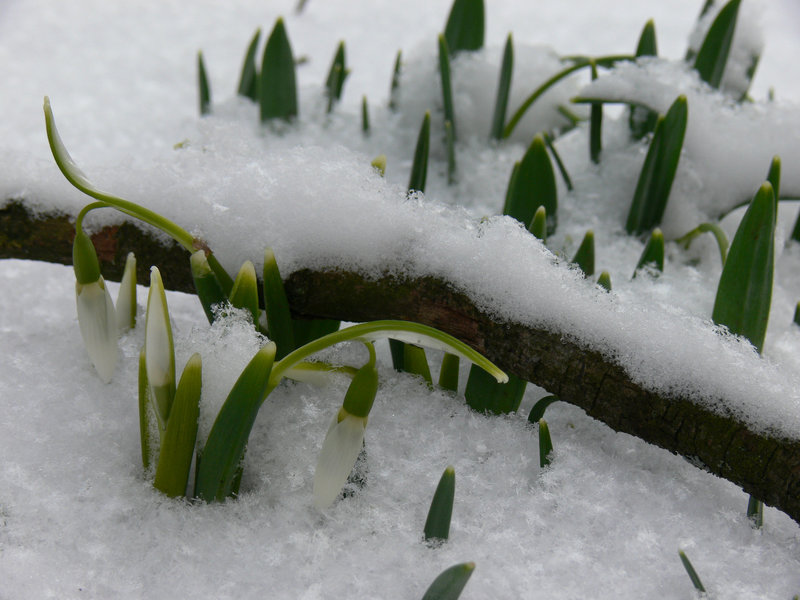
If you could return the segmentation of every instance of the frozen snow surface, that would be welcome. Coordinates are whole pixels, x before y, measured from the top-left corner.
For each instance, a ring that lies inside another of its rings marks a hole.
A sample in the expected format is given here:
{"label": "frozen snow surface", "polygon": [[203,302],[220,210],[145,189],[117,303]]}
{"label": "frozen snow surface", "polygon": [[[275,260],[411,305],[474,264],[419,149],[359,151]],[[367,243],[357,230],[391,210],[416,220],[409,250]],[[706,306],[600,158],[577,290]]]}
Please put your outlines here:
{"label": "frozen snow surface", "polygon": [[[642,102],[664,111],[679,93],[688,96],[690,118],[686,144],[663,227],[669,240],[751,198],[775,153],[783,157],[783,195],[800,195],[800,79],[796,62],[799,9],[793,2],[744,2],[736,49],[759,47],[763,26],[765,45],[750,104],[735,105],[727,95],[711,91],[680,64],[701,2],[639,2],[487,3],[487,49],[453,60],[459,171],[454,186],[445,180],[435,40],[450,6],[445,2],[310,2],[300,15],[292,3],[132,2],[8,0],[0,6],[0,72],[9,91],[0,98],[0,198],[20,196],[75,213],[88,200],[66,184],[47,151],[40,101],[48,93],[66,146],[98,187],[155,209],[206,239],[230,271],[273,246],[284,275],[302,267],[342,267],[367,273],[435,274],[451,282],[496,316],[574,333],[585,344],[614,356],[640,382],[660,391],[690,395],[762,429],[800,438],[800,331],[790,323],[800,292],[798,244],[785,245],[798,208],[782,202],[778,228],[776,279],[765,357],[712,327],[710,318],[720,266],[714,245],[699,238],[688,252],[669,243],[669,268],[659,277],[630,277],[644,245],[621,230],[647,146],[629,142],[625,112],[607,114],[601,164],[590,164],[584,124],[555,142],[574,179],[575,191],[559,188],[559,229],[545,247],[500,212],[511,167],[535,132],[564,125],[554,108],[579,94]],[[552,466],[538,467],[538,434],[523,417],[543,391],[531,386],[519,414],[495,419],[470,412],[461,397],[429,390],[415,378],[393,372],[383,351],[382,384],[367,430],[367,484],[322,513],[312,506],[311,487],[319,447],[347,386],[343,381],[322,389],[287,383],[272,394],[259,415],[246,458],[242,496],[235,502],[206,506],[168,500],[153,490],[140,469],[135,391],[142,326],[123,336],[114,383],[103,385],[80,347],[71,269],[9,260],[0,265],[0,339],[8,357],[0,376],[0,598],[351,598],[418,598],[438,573],[457,562],[478,564],[462,598],[689,598],[695,594],[676,553],[685,549],[714,598],[789,598],[800,592],[800,528],[784,514],[767,508],[763,531],[752,530],[743,514],[748,498],[735,486],[702,472],[681,459],[596,423],[572,406],[556,403],[546,413],[556,448]],[[585,74],[566,81],[545,97],[509,142],[496,146],[486,143],[503,41],[513,31],[517,56],[510,109],[558,68],[557,55],[630,53],[645,20],[655,18],[661,57],[605,72],[591,87]],[[284,14],[295,55],[309,58],[300,68],[300,123],[283,135],[258,126],[257,107],[233,96],[244,47],[257,26],[268,32],[278,14]],[[208,327],[195,297],[169,293],[179,369],[196,350],[204,362],[202,439],[236,376],[263,341],[235,317]],[[430,549],[421,540],[428,505],[441,472],[452,463],[458,487],[450,542]],[[419,124],[426,109],[433,112],[431,163],[426,194],[407,198],[405,190]],[[610,271],[615,292],[605,294],[567,264],[587,228],[596,231],[598,270]],[[321,87],[338,39],[346,39],[349,77],[341,105],[326,118]],[[198,119],[194,68],[199,48],[203,48],[215,102],[212,116]],[[405,58],[397,112],[386,109],[391,69],[398,48]],[[361,94],[369,100],[372,134],[360,134]],[[385,179],[368,164],[380,152],[388,156]],[[120,218],[107,210],[86,220],[90,227]],[[359,362],[353,348],[341,348],[328,358]],[[731,238],[741,209],[721,221]],[[777,100],[764,101],[771,86]]]}

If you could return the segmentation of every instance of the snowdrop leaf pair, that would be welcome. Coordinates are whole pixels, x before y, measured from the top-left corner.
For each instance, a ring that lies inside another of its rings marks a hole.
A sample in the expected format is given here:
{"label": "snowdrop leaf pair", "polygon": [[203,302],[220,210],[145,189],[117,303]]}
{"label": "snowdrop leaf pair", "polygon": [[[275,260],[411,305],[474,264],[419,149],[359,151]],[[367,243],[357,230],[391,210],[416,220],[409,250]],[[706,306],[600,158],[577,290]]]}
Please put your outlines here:
{"label": "snowdrop leaf pair", "polygon": [[346,68],[345,51],[345,44],[342,40],[337,47],[325,84],[325,90],[328,101],[327,108],[327,112],[331,113],[334,103],[340,101],[344,83],[351,70]]}
{"label": "snowdrop leaf pair", "polygon": [[220,501],[238,492],[237,477],[249,435],[258,412],[270,389],[269,383],[275,357],[276,347],[274,343],[270,342],[257,352],[245,368],[235,383],[216,418],[204,447],[198,459],[195,493],[196,496],[207,501]]}
{"label": "snowdrop leaf pair", "polygon": [[663,216],[680,158],[688,117],[687,97],[681,95],[674,102],[664,117],[659,117],[636,187],[626,223],[626,231],[631,234],[640,234],[659,224]]}
{"label": "snowdrop leaf pair", "polygon": [[185,495],[193,458],[198,427],[199,407],[201,392],[201,356],[194,353],[187,363],[178,384],[169,417],[161,440],[154,482],[154,487],[171,497],[179,497]]}
{"label": "snowdrop leaf pair", "polygon": [[659,228],[654,229],[645,246],[632,276],[633,279],[642,268],[650,267],[656,273],[663,272],[664,266],[664,257],[665,253],[664,238],[663,234]]}
{"label": "snowdrop leaf pair", "polygon": [[765,182],[755,195],[743,218],[732,241],[719,283],[712,316],[715,323],[726,326],[732,333],[746,337],[761,354],[763,348],[770,308],[774,265],[774,235],[776,219],[776,205],[772,183]]}
{"label": "snowdrop leaf pair", "polygon": [[290,121],[298,115],[297,89],[294,60],[291,47],[282,17],[278,18],[268,39],[263,53],[261,72],[258,78],[258,93],[260,109],[261,122],[277,118]]}
{"label": "snowdrop leaf pair", "polygon": [[694,66],[703,81],[715,88],[719,88],[723,77],[735,31],[739,8],[741,0],[731,0],[721,9],[711,26],[694,60]]}
{"label": "snowdrop leaf pair", "polygon": [[507,190],[503,213],[512,217],[523,223],[526,227],[530,227],[536,210],[541,206],[545,207],[546,215],[547,233],[552,234],[555,230],[557,222],[557,191],[552,163],[548,154],[544,139],[541,135],[537,134],[521,160],[514,166]]}
{"label": "snowdrop leaf pair", "polygon": [[223,290],[217,278],[214,274],[209,264],[204,250],[198,250],[191,255],[190,260],[190,268],[196,292],[207,318],[210,324],[214,322],[214,307],[227,301],[227,296]]}

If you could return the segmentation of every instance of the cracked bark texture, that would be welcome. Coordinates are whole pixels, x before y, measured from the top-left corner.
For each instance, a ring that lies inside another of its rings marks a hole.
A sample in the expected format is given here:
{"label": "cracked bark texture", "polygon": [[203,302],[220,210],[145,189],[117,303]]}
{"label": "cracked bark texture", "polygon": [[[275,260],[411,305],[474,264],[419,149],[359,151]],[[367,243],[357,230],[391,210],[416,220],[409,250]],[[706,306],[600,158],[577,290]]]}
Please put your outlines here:
{"label": "cracked bark texture", "polygon": [[[632,381],[621,366],[594,350],[581,346],[570,332],[554,332],[512,322],[499,322],[477,308],[466,295],[453,289],[447,282],[431,277],[412,279],[385,277],[371,280],[353,272],[298,270],[284,281],[294,316],[363,321],[378,319],[399,319],[417,321],[441,329],[468,343],[508,372],[539,385],[617,431],[624,432],[681,455],[698,466],[740,485],[746,492],[783,511],[800,523],[800,440],[780,438],[757,432],[730,415],[721,415],[689,397],[664,397]],[[97,231],[93,236],[105,278],[119,281],[128,251],[136,252],[140,283],[149,281],[149,265],[158,265],[169,288],[193,293],[187,252],[175,244],[164,245],[145,227],[127,223]],[[10,201],[0,211],[0,258],[21,258],[71,264],[72,216],[55,214],[32,214],[22,201]]]}

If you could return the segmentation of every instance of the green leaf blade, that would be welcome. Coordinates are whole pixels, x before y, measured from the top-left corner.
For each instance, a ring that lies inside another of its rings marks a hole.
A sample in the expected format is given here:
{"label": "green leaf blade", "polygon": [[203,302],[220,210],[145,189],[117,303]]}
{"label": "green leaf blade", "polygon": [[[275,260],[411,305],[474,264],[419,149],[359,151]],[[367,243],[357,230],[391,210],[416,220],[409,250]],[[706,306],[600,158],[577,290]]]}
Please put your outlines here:
{"label": "green leaf blade", "polygon": [[261,33],[261,28],[257,29],[248,46],[243,63],[239,83],[237,90],[238,95],[249,98],[254,101],[258,101],[258,73],[256,63],[256,55]]}
{"label": "green leaf blade", "polygon": [[250,433],[259,409],[269,390],[269,381],[275,357],[276,347],[274,343],[270,342],[258,351],[245,368],[232,388],[215,421],[199,460],[195,492],[196,496],[209,502],[223,500],[232,493]]}
{"label": "green leaf blade", "polygon": [[448,466],[444,471],[440,479],[431,502],[424,529],[424,537],[426,541],[441,540],[447,540],[449,535],[455,492],[455,472],[453,466]]}
{"label": "green leaf blade", "polygon": [[198,52],[198,75],[199,97],[199,107],[201,115],[206,115],[211,113],[211,96],[210,87],[207,75],[202,52]]}
{"label": "green leaf blade", "polygon": [[719,283],[712,318],[715,323],[726,326],[732,333],[746,337],[761,354],[763,348],[771,302],[774,262],[774,234],[776,218],[776,209],[772,185],[767,182],[763,184],[754,197],[743,218],[732,241]]}
{"label": "green leaf blade", "polygon": [[509,375],[509,380],[504,383],[499,383],[487,372],[473,365],[470,370],[464,395],[468,405],[474,410],[481,413],[498,414],[509,414],[515,412],[519,407],[527,385],[526,381],[513,375]]}
{"label": "green leaf blade", "polygon": [[417,191],[424,192],[426,183],[430,142],[430,113],[426,112],[424,116],[417,140],[408,187],[409,191]]}
{"label": "green leaf blade", "polygon": [[259,86],[260,117],[262,122],[272,119],[281,119],[289,121],[298,116],[297,90],[294,60],[291,47],[282,18],[278,18],[274,27],[268,39],[263,53],[261,74],[258,79]]}
{"label": "green leaf blade", "polygon": [[485,12],[483,0],[454,0],[445,28],[444,35],[448,46],[454,54],[463,50],[472,51],[481,49],[484,43],[485,27]]}
{"label": "green leaf blade", "polygon": [[441,573],[431,584],[421,600],[457,600],[461,594],[475,568],[475,563],[469,562],[452,566]]}
{"label": "green leaf blade", "polygon": [[731,0],[719,12],[711,26],[695,59],[694,66],[703,81],[715,88],[719,88],[723,77],[734,35],[741,0]]}
{"label": "green leaf blade", "polygon": [[188,361],[178,384],[173,405],[160,449],[154,483],[154,487],[172,498],[185,495],[194,452],[198,427],[199,405],[201,390],[201,359],[199,354],[194,354]]}
{"label": "green leaf blade", "polygon": [[293,323],[283,283],[273,250],[268,247],[265,251],[263,273],[263,284],[264,300],[269,338],[277,344],[276,358],[281,359],[296,348],[295,344]]}
{"label": "green leaf blade", "polygon": [[447,42],[441,33],[438,37],[438,51],[440,80],[442,92],[445,123],[449,122],[451,124],[453,140],[456,136],[456,132],[452,86],[450,62],[450,53]]}
{"label": "green leaf blade", "polygon": [[557,207],[558,203],[556,182],[553,167],[542,135],[537,135],[526,152],[519,164],[512,173],[506,198],[503,214],[511,216],[523,223],[526,227],[530,227],[536,210],[541,206],[545,207],[547,222],[547,235],[554,233],[557,223]]}
{"label": "green leaf blade", "polygon": [[686,97],[682,95],[675,100],[665,116],[659,119],[640,174],[626,223],[626,231],[631,234],[640,234],[659,224],[663,216],[677,169],[683,144],[688,118],[688,107]]}
{"label": "green leaf blade", "polygon": [[490,134],[490,139],[498,141],[503,138],[503,132],[510,94],[510,90],[513,71],[514,61],[513,38],[509,32],[505,45],[499,78]]}

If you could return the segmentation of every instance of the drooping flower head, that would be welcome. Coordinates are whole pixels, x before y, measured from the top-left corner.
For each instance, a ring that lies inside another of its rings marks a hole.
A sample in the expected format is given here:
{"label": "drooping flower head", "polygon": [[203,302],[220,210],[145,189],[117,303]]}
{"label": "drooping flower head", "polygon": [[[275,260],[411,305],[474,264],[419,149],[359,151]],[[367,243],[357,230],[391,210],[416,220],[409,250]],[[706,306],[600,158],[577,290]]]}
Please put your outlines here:
{"label": "drooping flower head", "polygon": [[90,239],[78,224],[76,231],[76,235],[73,245],[73,266],[76,277],[76,294],[77,312],[81,334],[89,357],[101,379],[107,383],[111,381],[117,359],[117,329],[114,305],[100,272],[99,264],[95,250]]}

